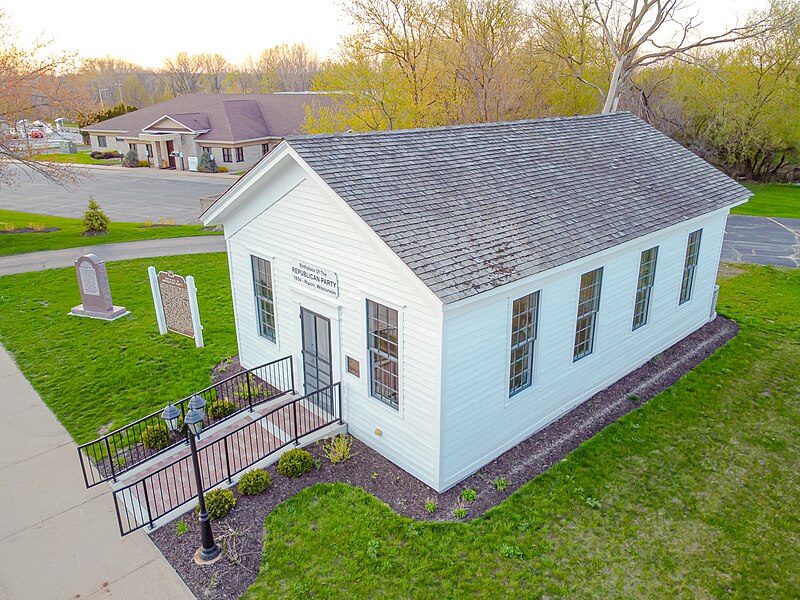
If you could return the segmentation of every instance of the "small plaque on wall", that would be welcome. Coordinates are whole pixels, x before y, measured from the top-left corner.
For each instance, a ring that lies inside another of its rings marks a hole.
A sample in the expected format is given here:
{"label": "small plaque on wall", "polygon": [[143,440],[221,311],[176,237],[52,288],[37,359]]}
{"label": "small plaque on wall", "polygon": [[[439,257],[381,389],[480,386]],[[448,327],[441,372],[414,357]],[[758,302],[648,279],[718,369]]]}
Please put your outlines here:
{"label": "small plaque on wall", "polygon": [[360,363],[355,359],[347,355],[347,369],[349,373],[357,377],[360,377]]}

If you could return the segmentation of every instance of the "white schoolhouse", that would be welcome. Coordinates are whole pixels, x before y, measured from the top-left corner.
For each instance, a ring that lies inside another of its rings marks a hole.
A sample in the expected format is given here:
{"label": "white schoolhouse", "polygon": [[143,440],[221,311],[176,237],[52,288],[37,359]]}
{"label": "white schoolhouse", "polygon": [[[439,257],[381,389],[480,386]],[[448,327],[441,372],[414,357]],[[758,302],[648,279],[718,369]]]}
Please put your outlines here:
{"label": "white schoolhouse", "polygon": [[201,217],[205,224],[225,225],[240,359],[247,368],[288,355],[294,356],[296,385],[307,392],[338,382],[342,384],[344,419],[351,433],[435,489],[443,491],[706,323],[714,315],[716,273],[729,209],[748,200],[749,192],[692,153],[627,112],[605,115],[367,133],[289,137],[262,160]]}

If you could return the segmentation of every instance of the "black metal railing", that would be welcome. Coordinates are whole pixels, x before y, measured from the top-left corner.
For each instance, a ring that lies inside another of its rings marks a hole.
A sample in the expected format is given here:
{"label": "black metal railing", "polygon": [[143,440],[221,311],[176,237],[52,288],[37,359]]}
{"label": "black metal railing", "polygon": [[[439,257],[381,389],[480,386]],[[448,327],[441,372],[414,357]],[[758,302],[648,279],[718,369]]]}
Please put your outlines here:
{"label": "black metal railing", "polygon": [[[208,442],[198,450],[204,492],[226,481],[230,484],[234,476],[271,454],[291,444],[299,445],[300,439],[336,422],[342,423],[341,391],[339,382],[297,399],[287,401],[259,418]],[[186,451],[169,464],[113,492],[120,533],[124,536],[145,526],[154,527],[154,521],[197,498],[191,455]]]}
{"label": "black metal railing", "polygon": [[[89,488],[109,480],[116,480],[118,476],[147,460],[185,441],[182,436],[169,432],[161,418],[161,409],[77,448],[86,487]],[[236,374],[196,393],[207,401],[204,427],[209,427],[268,400],[273,400],[289,393],[294,394],[294,377],[292,356],[283,358]],[[181,419],[185,416],[187,403],[195,393],[174,404],[181,410]]]}

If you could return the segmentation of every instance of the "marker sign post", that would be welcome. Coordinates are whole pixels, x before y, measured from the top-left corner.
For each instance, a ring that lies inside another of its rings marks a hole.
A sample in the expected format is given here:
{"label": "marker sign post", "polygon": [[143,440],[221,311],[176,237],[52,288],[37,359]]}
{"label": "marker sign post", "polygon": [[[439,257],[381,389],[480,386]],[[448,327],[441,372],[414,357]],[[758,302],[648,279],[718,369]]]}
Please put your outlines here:
{"label": "marker sign post", "polygon": [[171,272],[160,271],[157,275],[154,266],[149,266],[148,271],[160,335],[163,335],[170,331],[195,339],[196,348],[204,347],[203,337],[196,292],[196,288],[193,276],[182,277]]}

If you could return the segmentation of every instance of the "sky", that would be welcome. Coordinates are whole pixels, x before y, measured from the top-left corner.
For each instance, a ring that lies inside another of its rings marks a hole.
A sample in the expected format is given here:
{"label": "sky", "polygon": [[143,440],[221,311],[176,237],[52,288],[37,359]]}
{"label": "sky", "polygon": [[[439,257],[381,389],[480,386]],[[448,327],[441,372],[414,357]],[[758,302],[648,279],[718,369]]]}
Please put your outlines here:
{"label": "sky", "polygon": [[[353,30],[350,21],[342,12],[339,0],[265,0],[228,5],[224,2],[203,0],[189,2],[144,0],[112,2],[65,3],[61,0],[40,0],[31,3],[18,0],[4,10],[25,43],[38,38],[52,40],[51,49],[74,51],[83,59],[109,55],[149,67],[160,67],[165,57],[171,57],[182,51],[192,54],[204,52],[221,54],[231,62],[240,63],[249,55],[258,56],[263,49],[279,44],[304,43],[317,51],[322,58],[332,55],[341,36]],[[737,17],[742,21],[751,9],[766,6],[768,0],[688,0],[699,13],[704,25],[702,31],[707,35],[735,25]]]}

